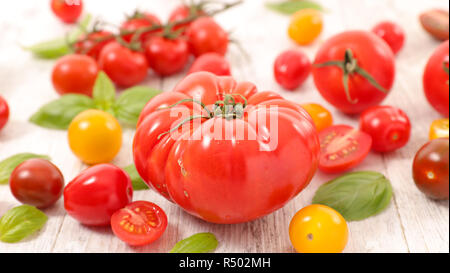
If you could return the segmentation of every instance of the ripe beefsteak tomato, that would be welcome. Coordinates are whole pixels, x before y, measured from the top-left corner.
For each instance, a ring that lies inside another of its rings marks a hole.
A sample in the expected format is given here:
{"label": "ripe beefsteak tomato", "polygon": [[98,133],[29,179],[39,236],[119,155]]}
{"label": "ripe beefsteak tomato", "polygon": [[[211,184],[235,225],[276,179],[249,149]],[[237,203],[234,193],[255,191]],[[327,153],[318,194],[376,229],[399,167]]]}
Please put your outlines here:
{"label": "ripe beefsteak tomato", "polygon": [[[278,96],[267,95],[273,92],[265,92],[264,96],[258,95],[256,87],[252,83],[246,82],[237,83],[232,77],[224,76],[220,77],[208,72],[197,72],[189,75],[177,85],[173,91],[161,94],[150,101],[141,114],[133,146],[134,159],[138,172],[147,184],[168,199],[179,205],[189,213],[209,222],[224,224],[247,222],[264,216],[282,207],[304,189],[310,182],[318,167],[319,145],[318,135],[311,118],[302,107],[295,103],[285,100]],[[247,102],[259,101],[252,105]],[[252,99],[255,95],[259,99]]]}

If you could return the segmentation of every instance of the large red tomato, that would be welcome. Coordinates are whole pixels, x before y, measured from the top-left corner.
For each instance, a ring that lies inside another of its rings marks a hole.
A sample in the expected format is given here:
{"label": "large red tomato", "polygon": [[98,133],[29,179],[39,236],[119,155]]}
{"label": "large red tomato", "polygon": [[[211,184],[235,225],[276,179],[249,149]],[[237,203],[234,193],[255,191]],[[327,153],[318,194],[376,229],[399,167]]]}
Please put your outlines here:
{"label": "large red tomato", "polygon": [[447,118],[449,115],[449,41],[447,40],[438,47],[429,60],[426,66],[425,71],[423,77],[423,83],[425,94],[430,104],[440,113]]}
{"label": "large red tomato", "polygon": [[395,76],[395,69],[394,54],[387,44],[380,38],[372,33],[364,31],[346,31],[331,38],[324,43],[318,52],[315,61],[315,67],[313,70],[314,81],[317,88],[324,98],[330,103],[343,112],[351,114],[359,113],[367,109],[368,107],[380,104],[387,95],[393,84]]}
{"label": "large red tomato", "polygon": [[[178,204],[188,212],[206,221],[225,224],[250,221],[268,214],[282,207],[308,185],[318,167],[319,144],[318,135],[309,115],[298,105],[267,92],[262,96],[258,95],[256,87],[252,83],[244,82],[237,83],[232,77],[219,77],[207,72],[197,72],[189,75],[175,87],[173,92],[164,93],[152,99],[143,110],[134,140],[133,148],[135,164],[142,178],[159,193]],[[177,127],[181,121],[189,121],[182,126]],[[169,108],[178,101],[184,103]],[[258,101],[258,104],[246,105],[252,101]],[[203,107],[194,107],[201,102]],[[259,97],[253,100],[254,95]],[[170,129],[172,133],[166,134]]]}

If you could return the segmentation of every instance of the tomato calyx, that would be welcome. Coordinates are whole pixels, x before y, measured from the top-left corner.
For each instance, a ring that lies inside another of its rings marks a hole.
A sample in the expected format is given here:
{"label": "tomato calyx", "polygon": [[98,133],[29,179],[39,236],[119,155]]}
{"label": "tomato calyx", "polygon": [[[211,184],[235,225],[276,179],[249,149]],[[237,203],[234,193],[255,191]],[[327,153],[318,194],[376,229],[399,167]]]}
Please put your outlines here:
{"label": "tomato calyx", "polygon": [[337,66],[343,70],[343,79],[342,77],[345,92],[347,99],[350,103],[355,104],[358,102],[358,99],[353,99],[350,93],[349,86],[349,79],[354,73],[358,74],[367,80],[373,86],[380,91],[384,93],[388,93],[388,91],[377,82],[373,76],[368,73],[365,69],[358,65],[358,60],[354,57],[351,49],[347,49],[345,52],[344,59],[343,61],[329,61],[324,63],[318,64],[313,65],[319,68],[330,66]]}

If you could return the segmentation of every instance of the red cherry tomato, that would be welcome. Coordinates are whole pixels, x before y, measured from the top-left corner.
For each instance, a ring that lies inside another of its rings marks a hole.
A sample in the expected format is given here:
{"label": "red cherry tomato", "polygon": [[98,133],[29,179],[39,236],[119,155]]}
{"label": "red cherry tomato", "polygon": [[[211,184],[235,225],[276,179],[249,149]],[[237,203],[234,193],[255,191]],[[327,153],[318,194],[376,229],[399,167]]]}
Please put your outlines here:
{"label": "red cherry tomato", "polygon": [[81,14],[83,9],[83,4],[82,0],[51,0],[51,8],[54,14],[65,23],[73,23],[77,21]]}
{"label": "red cherry tomato", "polygon": [[191,51],[193,55],[197,57],[201,55],[206,53],[213,52],[217,53],[223,56],[227,52],[229,40],[228,39],[228,33],[210,17],[201,17],[193,22],[187,31],[187,35],[190,46]]}
{"label": "red cherry tomato", "polygon": [[58,60],[53,69],[52,76],[52,82],[55,89],[60,95],[71,94],[82,94],[88,96],[92,96],[93,87],[95,83],[99,70],[99,68],[95,60],[91,57],[84,55],[74,54],[65,56]]}
{"label": "red cherry tomato", "polygon": [[319,135],[321,147],[321,152],[319,164],[319,169],[324,172],[329,173],[341,173],[359,165],[366,157],[370,151],[372,143],[371,136],[365,133],[346,125],[336,125],[327,128],[320,132]]}
{"label": "red cherry tomato", "polygon": [[405,146],[409,140],[411,131],[411,124],[407,114],[400,109],[390,106],[374,106],[363,112],[360,117],[360,130],[370,135],[371,135],[373,141],[372,146],[372,150],[379,152],[390,152]]}
{"label": "red cherry tomato", "polygon": [[177,73],[183,70],[187,63],[190,55],[188,42],[183,39],[168,39],[158,36],[156,36],[149,39],[146,44],[145,49],[147,60],[150,66],[155,72],[161,76],[169,76],[173,74]]}
{"label": "red cherry tomato", "polygon": [[[169,20],[170,23],[178,22],[186,19],[191,16],[200,15],[205,15],[204,11],[202,11],[200,6],[194,5],[195,6],[180,5],[174,9],[170,15]],[[189,26],[190,26],[192,22],[191,22],[189,23],[182,24],[174,28],[174,30],[179,30],[177,29],[185,28],[185,32]]]}
{"label": "red cherry tomato", "polygon": [[449,138],[439,138],[431,141],[424,145],[417,153],[414,159],[413,166],[413,178],[418,188],[429,197],[434,199],[445,200],[449,199]]}
{"label": "red cherry tomato", "polygon": [[77,54],[84,54],[89,56],[97,60],[102,49],[109,43],[114,40],[112,32],[104,31],[94,32],[90,33],[86,36],[81,37],[78,42],[74,44],[74,49]]}
{"label": "red cherry tomato", "polygon": [[[134,32],[140,29],[153,26],[157,26],[161,25],[161,22],[157,16],[153,14],[147,12],[141,13],[137,12],[134,16],[130,18],[122,24],[120,30],[123,32]],[[151,37],[162,30],[154,30],[142,33],[139,40],[144,43]],[[134,34],[123,35],[122,38],[129,43],[132,39]]]}
{"label": "red cherry tomato", "polygon": [[[344,113],[353,114],[359,113],[372,106],[380,104],[387,95],[393,85],[395,74],[395,60],[393,52],[383,40],[374,34],[366,31],[346,31],[331,38],[324,43],[318,51],[313,69],[313,75],[315,84],[320,93],[326,100]],[[365,77],[361,69],[369,74],[381,88],[378,88]],[[344,69],[347,73],[348,77],[348,89],[345,88],[344,79]]]}
{"label": "red cherry tomato", "polygon": [[198,57],[194,62],[189,70],[189,74],[203,71],[212,73],[218,76],[231,76],[231,70],[229,62],[221,55],[216,53],[207,53]]}
{"label": "red cherry tomato", "polygon": [[122,87],[131,87],[143,81],[148,76],[148,64],[144,54],[130,50],[116,42],[111,42],[101,51],[99,59],[99,67],[110,77],[113,82]]}
{"label": "red cherry tomato", "polygon": [[22,203],[38,207],[42,209],[49,207],[58,201],[62,195],[64,186],[64,179],[62,174],[58,168],[49,161],[42,159],[31,159],[22,163],[14,169],[10,177],[9,183],[11,191],[15,198]]}
{"label": "red cherry tomato", "polygon": [[90,226],[105,226],[110,224],[111,216],[118,210],[129,204],[132,200],[133,192],[131,181],[129,175],[121,169],[111,164],[99,164],[84,171],[68,184],[64,190],[64,205],[67,213],[81,223]]}
{"label": "red cherry tomato", "polygon": [[297,88],[306,80],[310,73],[311,69],[311,63],[308,57],[303,53],[299,51],[295,50],[287,50],[279,55],[276,59],[274,65],[274,75],[277,82],[284,88],[288,90],[293,90]]}
{"label": "red cherry tomato", "polygon": [[403,47],[405,40],[405,33],[402,27],[395,23],[387,21],[377,24],[371,31],[384,40],[390,47],[396,55]]}
{"label": "red cherry tomato", "polygon": [[156,204],[144,201],[138,201],[130,204],[114,213],[111,218],[111,226],[115,235],[125,242],[132,246],[141,246],[149,244],[159,239],[167,228],[168,221],[165,212],[158,206]]}
{"label": "red cherry tomato", "polygon": [[444,42],[438,47],[430,58],[426,66],[423,77],[423,84],[426,97],[430,104],[442,115],[449,118],[449,41],[448,41]]}
{"label": "red cherry tomato", "polygon": [[3,129],[8,121],[9,117],[9,107],[5,99],[0,95],[0,131]]}

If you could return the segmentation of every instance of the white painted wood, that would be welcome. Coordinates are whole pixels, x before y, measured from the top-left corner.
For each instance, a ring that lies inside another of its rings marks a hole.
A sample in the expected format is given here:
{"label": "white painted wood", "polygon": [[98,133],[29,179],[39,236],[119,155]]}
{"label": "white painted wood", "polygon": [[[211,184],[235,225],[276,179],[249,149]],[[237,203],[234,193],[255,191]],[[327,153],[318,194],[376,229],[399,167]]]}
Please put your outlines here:
{"label": "white painted wood", "polygon": [[[408,113],[413,123],[413,136],[409,144],[399,151],[384,155],[372,153],[357,170],[375,170],[384,173],[392,182],[395,194],[393,201],[387,210],[379,215],[363,221],[349,223],[351,237],[345,252],[449,252],[449,219],[448,202],[435,202],[424,197],[415,187],[411,177],[411,162],[416,151],[427,141],[428,127],[433,120],[439,117],[427,103],[422,91],[421,78],[423,68],[428,57],[439,43],[430,38],[421,28],[417,19],[418,14],[427,8],[438,7],[448,8],[448,2],[441,0],[426,1],[386,0],[321,0],[326,9],[324,32],[315,44],[301,48],[312,58],[323,40],[338,32],[348,29],[370,29],[376,22],[386,19],[397,21],[405,28],[408,40],[404,49],[397,57],[397,76],[395,86],[385,103],[400,107]],[[46,1],[17,0],[4,4],[0,10],[0,33],[0,92],[9,102],[12,114],[9,124],[0,134],[0,160],[21,151],[48,154],[61,169],[68,182],[86,167],[73,156],[68,147],[65,132],[42,129],[27,122],[28,117],[43,104],[57,97],[49,80],[54,61],[37,60],[18,46],[32,43],[63,34],[68,29],[53,17]],[[18,244],[0,244],[0,252],[167,252],[177,241],[198,232],[210,231],[216,234],[220,242],[218,252],[293,252],[288,235],[289,221],[296,211],[309,204],[315,191],[320,185],[334,177],[319,172],[309,187],[283,209],[254,222],[236,225],[220,225],[208,224],[189,215],[151,191],[136,192],[134,200],[150,200],[160,205],[168,214],[169,226],[163,237],[154,244],[138,248],[129,247],[116,238],[108,228],[90,228],[82,226],[65,214],[61,201],[52,208],[45,211],[50,217],[45,227],[37,234]],[[247,61],[235,46],[231,47],[228,57],[232,63],[234,76],[239,80],[248,80],[256,83],[260,90],[273,90],[297,102],[318,102],[332,110],[337,123],[357,124],[357,118],[344,115],[335,110],[321,98],[315,88],[311,78],[300,89],[293,93],[283,91],[273,80],[272,65],[275,58],[282,50],[297,47],[287,38],[286,31],[289,18],[266,10],[261,0],[246,0],[243,5],[218,16],[217,20],[228,30],[233,30],[233,37],[239,40],[250,56],[251,62]],[[86,0],[86,10],[114,24],[119,24],[124,13],[131,13],[136,6],[154,12],[166,19],[171,10],[178,4],[178,0],[157,1],[131,0],[124,1]],[[122,150],[113,163],[122,166],[132,163],[131,145],[134,132],[128,128],[124,134],[125,141]],[[165,79],[150,77],[146,84],[169,92],[184,75],[183,74]],[[11,195],[7,186],[0,186],[0,215],[19,204]]]}

